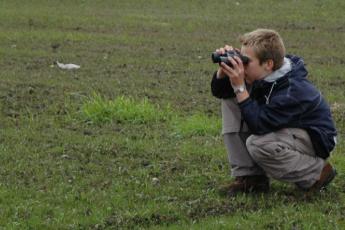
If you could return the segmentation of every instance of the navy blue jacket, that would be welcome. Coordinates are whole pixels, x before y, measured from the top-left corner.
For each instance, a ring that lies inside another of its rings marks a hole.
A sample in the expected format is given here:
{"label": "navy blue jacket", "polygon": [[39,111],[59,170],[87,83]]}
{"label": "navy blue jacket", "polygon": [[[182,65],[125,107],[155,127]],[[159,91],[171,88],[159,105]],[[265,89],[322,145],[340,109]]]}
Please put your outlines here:
{"label": "navy blue jacket", "polygon": [[[306,130],[310,136],[317,155],[325,159],[329,156],[335,145],[336,131],[329,107],[319,91],[307,79],[308,72],[305,68],[303,60],[296,56],[291,56],[286,56],[291,60],[292,70],[285,75],[274,82],[269,82],[262,80],[254,81],[249,98],[239,104],[243,117],[252,133],[260,135],[275,131],[284,128],[301,128]],[[229,82],[228,78],[222,79],[217,79],[215,75],[212,80],[211,87],[213,95],[219,98],[225,98],[234,97],[233,91]]]}

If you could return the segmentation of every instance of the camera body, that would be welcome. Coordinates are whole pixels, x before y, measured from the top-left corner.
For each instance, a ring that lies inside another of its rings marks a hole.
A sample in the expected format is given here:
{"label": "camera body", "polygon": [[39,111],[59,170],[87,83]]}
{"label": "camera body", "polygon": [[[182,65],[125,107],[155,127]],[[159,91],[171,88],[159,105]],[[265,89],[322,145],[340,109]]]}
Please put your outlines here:
{"label": "camera body", "polygon": [[229,60],[228,61],[228,57],[233,57],[237,56],[240,57],[240,58],[245,65],[249,63],[249,58],[246,56],[241,55],[241,53],[237,51],[233,50],[229,50],[231,51],[227,51],[223,54],[220,54],[216,52],[213,52],[212,55],[212,59],[213,63],[219,63],[223,62],[232,68],[233,66]]}

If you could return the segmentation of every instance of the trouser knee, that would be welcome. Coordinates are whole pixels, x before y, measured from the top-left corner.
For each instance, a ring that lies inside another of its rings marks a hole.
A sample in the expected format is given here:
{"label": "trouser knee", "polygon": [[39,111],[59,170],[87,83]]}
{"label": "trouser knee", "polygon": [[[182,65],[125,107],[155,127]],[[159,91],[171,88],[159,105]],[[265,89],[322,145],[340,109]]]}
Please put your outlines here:
{"label": "trouser knee", "polygon": [[259,161],[263,159],[269,158],[271,157],[271,153],[269,145],[270,145],[268,141],[267,143],[267,135],[251,135],[247,138],[246,142],[246,146],[248,151],[250,155],[255,161]]}
{"label": "trouser knee", "polygon": [[255,135],[251,135],[247,138],[246,143],[246,147],[251,157],[253,157],[255,160],[255,156],[252,156],[257,154],[254,154],[254,152],[258,152],[256,150],[256,144],[255,139],[256,141],[256,137]]}

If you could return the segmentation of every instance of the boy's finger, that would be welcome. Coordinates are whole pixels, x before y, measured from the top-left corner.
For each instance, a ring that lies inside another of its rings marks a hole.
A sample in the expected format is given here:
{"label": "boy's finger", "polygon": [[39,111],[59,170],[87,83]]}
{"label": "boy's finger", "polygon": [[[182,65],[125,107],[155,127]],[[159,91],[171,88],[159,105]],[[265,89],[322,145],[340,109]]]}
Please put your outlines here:
{"label": "boy's finger", "polygon": [[238,66],[243,67],[243,63],[240,57],[238,56],[233,57],[235,58],[238,64]]}
{"label": "boy's finger", "polygon": [[234,73],[232,68],[231,68],[226,64],[223,62],[222,61],[221,66],[222,70],[229,76],[231,77],[233,74]]}
{"label": "boy's finger", "polygon": [[237,62],[233,57],[229,57],[228,59],[231,63],[233,65],[233,69],[238,67],[238,63]]}
{"label": "boy's finger", "polygon": [[233,47],[228,45],[225,45],[224,49],[227,51],[229,51],[233,50]]}

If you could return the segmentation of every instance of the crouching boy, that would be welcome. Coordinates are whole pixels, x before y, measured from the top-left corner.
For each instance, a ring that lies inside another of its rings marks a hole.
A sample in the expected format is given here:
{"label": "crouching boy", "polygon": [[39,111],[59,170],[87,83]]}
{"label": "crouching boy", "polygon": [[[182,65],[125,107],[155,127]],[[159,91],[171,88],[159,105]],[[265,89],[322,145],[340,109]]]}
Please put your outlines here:
{"label": "crouching boy", "polygon": [[[307,78],[308,73],[302,59],[296,56],[286,55],[284,45],[280,36],[276,31],[265,29],[259,29],[245,34],[239,39],[242,45],[240,53],[250,59],[245,65],[239,56],[235,55],[227,58],[231,65],[221,62],[218,71],[214,74],[211,84],[211,89],[214,96],[221,99],[222,106],[223,132],[224,140],[228,153],[232,175],[236,179],[222,189],[229,195],[251,192],[265,192],[269,190],[269,178],[296,184],[298,188],[308,191],[319,191],[332,181],[336,174],[335,168],[326,161],[335,145],[336,139],[336,131],[329,107],[320,93]],[[226,46],[215,51],[221,55],[234,49],[230,46]]]}

